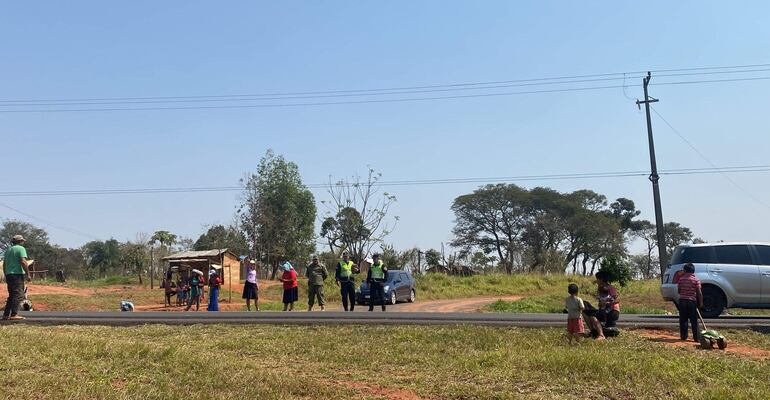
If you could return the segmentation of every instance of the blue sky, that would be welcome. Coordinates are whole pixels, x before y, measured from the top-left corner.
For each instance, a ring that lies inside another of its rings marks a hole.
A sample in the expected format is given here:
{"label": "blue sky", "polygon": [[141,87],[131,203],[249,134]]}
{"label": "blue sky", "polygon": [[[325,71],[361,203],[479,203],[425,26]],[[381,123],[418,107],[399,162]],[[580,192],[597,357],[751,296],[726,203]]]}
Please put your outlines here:
{"label": "blue sky", "polygon": [[[118,3],[76,2],[7,3],[0,14],[0,100],[204,95],[310,91],[428,85],[662,69],[770,63],[770,3],[756,1],[730,5],[722,2],[557,2],[361,1],[251,2],[139,1]],[[369,164],[390,180],[535,175],[560,173],[642,170],[649,168],[644,119],[632,100],[642,95],[640,80],[624,92],[620,89],[418,102],[252,109],[0,114],[0,137],[4,141],[2,191],[208,186],[233,186],[270,147],[299,165],[306,184],[365,172]],[[651,87],[651,95],[661,99],[655,108],[717,166],[770,165],[767,102],[770,80],[701,85]],[[137,233],[162,229],[195,238],[210,224],[231,222],[238,199],[236,193],[56,197],[3,197],[3,203],[40,218],[102,238],[133,239]],[[767,225],[770,209],[749,196],[770,204],[768,172],[729,175],[745,192],[720,175],[664,176],[661,185],[665,221],[679,221],[705,239],[770,241]],[[453,216],[449,209],[453,199],[478,187],[474,184],[388,188],[399,199],[393,211],[401,220],[389,240],[398,247],[438,247],[451,239]],[[631,197],[649,220],[653,218],[650,184],[644,177],[520,183],[524,186],[546,185],[565,192],[587,187],[610,197]],[[710,167],[657,118],[653,120],[660,169]],[[79,246],[90,238],[48,226],[52,241],[65,246]],[[2,208],[0,217],[28,219]],[[314,191],[318,201],[327,197],[322,189]]]}

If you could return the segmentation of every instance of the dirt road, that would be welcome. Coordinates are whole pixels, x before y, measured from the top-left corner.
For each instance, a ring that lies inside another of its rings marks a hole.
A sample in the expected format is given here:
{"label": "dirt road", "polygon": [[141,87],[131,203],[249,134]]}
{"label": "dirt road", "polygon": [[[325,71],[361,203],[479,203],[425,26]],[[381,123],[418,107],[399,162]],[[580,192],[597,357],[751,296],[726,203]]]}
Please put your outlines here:
{"label": "dirt road", "polygon": [[398,304],[394,306],[389,306],[388,310],[399,312],[441,312],[445,313],[452,312],[479,312],[485,306],[499,300],[510,301],[515,301],[520,300],[523,296],[485,296],[483,297],[465,298],[445,300],[429,300],[421,301],[419,300],[414,303],[408,303]]}

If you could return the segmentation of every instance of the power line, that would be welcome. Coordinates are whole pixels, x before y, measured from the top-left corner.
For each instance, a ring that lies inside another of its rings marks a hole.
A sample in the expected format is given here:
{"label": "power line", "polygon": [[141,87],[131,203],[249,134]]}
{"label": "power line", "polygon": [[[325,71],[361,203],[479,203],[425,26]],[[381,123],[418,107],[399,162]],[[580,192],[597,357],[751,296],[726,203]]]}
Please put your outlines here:
{"label": "power line", "polygon": [[57,224],[47,220],[43,219],[22,211],[3,203],[0,203],[0,206],[32,219],[51,227],[70,233],[78,235],[96,240],[100,240],[99,238],[93,235],[80,231],[76,229]]}
{"label": "power line", "polygon": [[[51,101],[43,103],[39,103],[20,101],[16,102],[6,101],[0,102],[0,107],[36,107],[59,106],[90,105],[154,104],[232,102],[286,100],[330,98],[395,95],[463,91],[497,89],[504,88],[552,85],[557,85],[606,81],[623,81],[622,87],[625,93],[626,79],[639,78],[643,76],[629,76],[625,74],[621,77],[601,78],[588,79],[522,83],[466,87],[448,87],[433,89],[405,90],[401,91],[358,93],[330,94],[293,96],[267,97],[240,95],[236,98],[218,98],[172,99],[128,100],[87,101],[75,102],[68,100]],[[739,71],[712,71],[692,73],[656,75],[662,77],[687,76],[762,72],[769,72],[770,68]]]}
{"label": "power line", "polygon": [[[66,99],[58,100],[46,100],[46,102],[32,102],[28,100],[19,100],[15,101],[9,100],[0,101],[0,107],[35,107],[58,106],[91,105],[153,104],[187,103],[234,102],[309,99],[354,97],[430,93],[437,93],[444,92],[498,89],[502,88],[569,84],[605,81],[623,81],[622,86],[625,92],[627,79],[640,78],[644,76],[629,76],[625,73],[620,77],[607,77],[588,79],[519,83],[476,86],[464,86],[468,85],[482,85],[480,84],[457,84],[464,87],[445,87],[429,89],[414,89],[395,91],[374,91],[362,93],[348,93],[305,95],[298,96],[294,95],[281,95],[277,97],[264,97],[264,95],[235,95],[201,96],[197,98],[148,98],[144,100],[138,98],[125,100],[120,98],[104,99],[100,101],[90,100],[82,100],[78,101]],[[663,77],[696,76],[700,75],[769,72],[770,68],[735,71],[712,71],[688,73],[660,74],[656,76]]]}
{"label": "power line", "polygon": [[[640,177],[647,176],[648,171],[639,170],[631,171],[550,174],[546,175],[532,175],[485,177],[455,178],[383,181],[377,183],[385,187],[400,186],[414,186],[471,183],[475,184],[486,183],[497,183],[523,181],[593,179],[606,178]],[[117,189],[50,190],[46,191],[30,191],[0,192],[0,197],[28,197],[61,196],[108,195],[175,193],[224,192],[243,191],[244,186],[187,187],[155,188]],[[770,172],[770,165],[755,165],[753,166],[743,166],[711,168],[690,168],[663,170],[660,174],[673,175],[687,175],[727,173]],[[353,183],[343,182],[332,182],[330,183],[316,183],[305,185],[308,189],[320,189],[337,186],[353,185]]]}
{"label": "power line", "polygon": [[[324,106],[354,104],[366,104],[425,101],[457,99],[492,97],[534,94],[600,90],[624,88],[629,85],[608,85],[606,86],[580,87],[512,92],[504,92],[441,96],[359,100],[343,101],[259,104],[212,105],[198,106],[163,107],[147,107],[85,108],[64,109],[50,108],[44,109],[0,110],[0,113],[80,112],[129,111],[191,110],[218,109],[278,108],[310,106]],[[654,84],[658,86],[732,82],[745,81],[770,80],[770,76],[709,80],[661,82]]]}
{"label": "power line", "polygon": [[[1,103],[48,102],[114,101],[133,100],[160,100],[183,99],[224,98],[259,97],[306,95],[317,95],[355,93],[382,92],[408,90],[482,86],[519,83],[561,81],[578,79],[612,77],[621,78],[630,75],[644,74],[646,71],[620,72],[591,74],[522,79],[475,82],[454,83],[433,85],[407,86],[380,88],[291,92],[280,92],[256,94],[199,95],[187,96],[162,96],[128,97],[79,98],[59,99],[22,99],[0,100]],[[745,70],[750,68],[770,67],[770,64],[748,64],[744,65],[720,66],[651,70],[658,76],[670,76],[693,75],[717,73],[739,73],[756,72],[762,70]],[[660,74],[668,72],[703,71],[713,71],[716,70],[727,70],[729,71],[692,73],[686,74]]]}
{"label": "power line", "polygon": [[670,123],[654,108],[651,107],[652,111],[682,140],[701,158],[713,168],[719,171],[718,173],[724,177],[728,182],[759,204],[770,210],[770,205],[757,197],[720,170],[714,163],[699,150],[682,134]]}

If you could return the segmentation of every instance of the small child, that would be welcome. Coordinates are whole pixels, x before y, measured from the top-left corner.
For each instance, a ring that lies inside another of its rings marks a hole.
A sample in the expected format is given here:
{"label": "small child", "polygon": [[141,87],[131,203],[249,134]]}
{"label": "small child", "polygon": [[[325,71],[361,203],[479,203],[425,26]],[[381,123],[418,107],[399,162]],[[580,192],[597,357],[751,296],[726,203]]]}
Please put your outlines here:
{"label": "small child", "polygon": [[584,323],[582,313],[585,308],[583,301],[578,295],[579,293],[579,288],[575,283],[569,284],[568,289],[569,296],[565,300],[565,306],[568,312],[568,327],[567,327],[569,342],[571,345],[573,338],[578,342],[585,332]]}

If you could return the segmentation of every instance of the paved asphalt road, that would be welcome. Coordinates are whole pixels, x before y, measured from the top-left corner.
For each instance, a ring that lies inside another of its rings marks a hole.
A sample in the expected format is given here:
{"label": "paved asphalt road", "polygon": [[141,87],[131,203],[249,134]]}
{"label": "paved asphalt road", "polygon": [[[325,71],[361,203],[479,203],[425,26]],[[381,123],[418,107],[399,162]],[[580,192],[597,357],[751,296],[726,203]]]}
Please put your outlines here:
{"label": "paved asphalt road", "polygon": [[[319,312],[210,312],[200,311],[196,312],[36,312],[21,313],[27,320],[13,323],[44,325],[58,325],[65,324],[127,326],[149,324],[292,324],[312,325],[367,324],[392,325],[456,325],[460,324],[475,325],[535,327],[562,327],[566,325],[566,314],[456,313],[402,312],[360,312],[348,313],[333,311]],[[678,326],[677,316],[647,315],[635,315],[623,314],[618,324],[620,328],[642,327],[659,328],[674,328]],[[749,317],[737,316],[706,320],[707,326],[715,328],[751,328],[770,331],[770,317],[756,316]]]}

